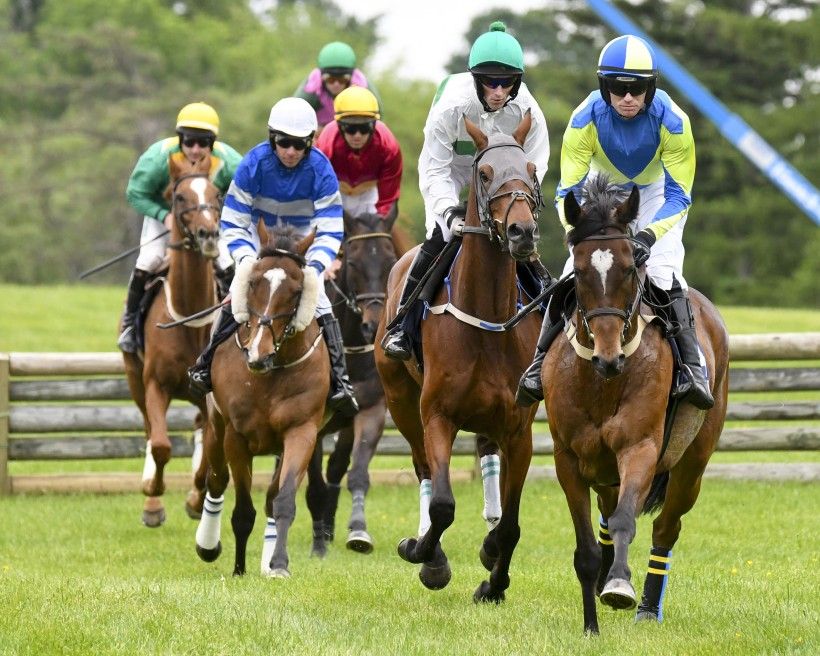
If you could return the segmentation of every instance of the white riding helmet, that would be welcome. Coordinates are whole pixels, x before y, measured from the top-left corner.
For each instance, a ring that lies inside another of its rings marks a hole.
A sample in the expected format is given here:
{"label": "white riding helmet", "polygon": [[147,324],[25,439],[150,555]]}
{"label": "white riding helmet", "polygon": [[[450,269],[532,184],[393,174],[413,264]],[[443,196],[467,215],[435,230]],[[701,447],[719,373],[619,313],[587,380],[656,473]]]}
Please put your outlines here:
{"label": "white riding helmet", "polygon": [[269,130],[282,133],[291,136],[305,138],[312,136],[318,128],[317,120],[315,112],[308,102],[301,98],[293,97],[286,97],[274,104],[271,110],[268,122]]}

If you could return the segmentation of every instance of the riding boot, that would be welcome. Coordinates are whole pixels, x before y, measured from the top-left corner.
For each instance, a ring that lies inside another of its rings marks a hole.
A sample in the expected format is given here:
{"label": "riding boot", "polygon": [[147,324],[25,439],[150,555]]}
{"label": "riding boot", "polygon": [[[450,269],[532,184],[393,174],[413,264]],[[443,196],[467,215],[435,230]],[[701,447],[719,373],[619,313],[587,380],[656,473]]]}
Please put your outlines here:
{"label": "riding boot", "polygon": [[706,410],[714,407],[714,399],[710,391],[704,368],[701,364],[700,352],[691,305],[685,291],[676,284],[670,291],[671,307],[675,320],[679,325],[679,330],[675,336],[675,340],[681,355],[682,369],[677,386],[672,392],[672,396],[687,401],[699,409]]}
{"label": "riding boot", "polygon": [[329,313],[318,317],[317,321],[322,329],[330,360],[331,368],[331,387],[328,399],[328,405],[343,417],[352,417],[358,413],[359,407],[355,397],[353,388],[347,373],[342,335],[338,320],[330,313]]}
{"label": "riding boot", "polygon": [[563,328],[562,321],[553,323],[550,319],[549,313],[546,312],[542,325],[532,363],[527,368],[520,379],[516,395],[516,403],[521,406],[526,407],[543,400],[543,386],[541,372],[543,361],[551,343]]}
{"label": "riding boot", "polygon": [[[403,310],[410,296],[417,287],[418,283],[445,245],[444,239],[427,239],[421,246],[417,252],[404,283],[399,304],[399,313]],[[385,334],[381,344],[386,356],[393,359],[407,361],[411,356],[411,343],[400,322]]]}
{"label": "riding boot", "polygon": [[214,272],[217,288],[217,292],[218,300],[221,301],[228,295],[235,271],[235,267],[231,265],[224,269],[214,268]]}
{"label": "riding boot", "polygon": [[216,319],[216,323],[208,344],[198,358],[195,364],[188,369],[189,387],[194,396],[203,396],[212,391],[211,375],[210,368],[217,347],[235,333],[239,325],[234,319],[229,304],[223,307]]}
{"label": "riding boot", "polygon": [[130,276],[125,310],[122,319],[122,331],[118,338],[118,346],[121,351],[128,353],[136,353],[138,348],[135,323],[140,304],[145,292],[145,284],[150,274],[145,271],[135,268]]}

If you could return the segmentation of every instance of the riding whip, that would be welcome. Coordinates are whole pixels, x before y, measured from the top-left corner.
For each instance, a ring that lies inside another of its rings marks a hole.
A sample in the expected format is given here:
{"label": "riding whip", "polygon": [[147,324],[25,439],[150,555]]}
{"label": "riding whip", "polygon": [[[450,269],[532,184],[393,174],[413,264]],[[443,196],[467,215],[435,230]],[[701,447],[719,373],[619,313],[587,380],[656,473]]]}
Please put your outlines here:
{"label": "riding whip", "polygon": [[175,327],[200,318],[230,303],[230,294],[223,299],[223,300],[216,304],[188,316],[172,322],[156,324],[159,329],[166,329]]}
{"label": "riding whip", "polygon": [[545,298],[549,297],[561,281],[560,279],[555,278],[551,284],[540,293],[528,304],[521,309],[517,314],[512,317],[505,323],[503,325],[504,330],[508,330],[516,325],[527,315],[537,307]]}
{"label": "riding whip", "polygon": [[171,231],[167,229],[154,237],[134,247],[129,249],[97,266],[83,272],[79,275],[79,279],[83,279],[123,259],[129,255],[140,250],[144,246],[168,234]]}

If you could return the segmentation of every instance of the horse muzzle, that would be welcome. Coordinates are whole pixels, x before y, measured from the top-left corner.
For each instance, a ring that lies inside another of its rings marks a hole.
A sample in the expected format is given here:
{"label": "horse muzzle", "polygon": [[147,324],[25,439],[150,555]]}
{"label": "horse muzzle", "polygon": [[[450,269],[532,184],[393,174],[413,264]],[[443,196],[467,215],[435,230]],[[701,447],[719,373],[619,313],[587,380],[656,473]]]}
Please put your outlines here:
{"label": "horse muzzle", "polygon": [[536,247],[539,237],[539,231],[536,223],[533,221],[529,224],[513,223],[508,226],[506,234],[510,254],[514,259],[519,261],[528,260],[532,254],[536,251]]}
{"label": "horse muzzle", "polygon": [[625,361],[625,354],[622,352],[613,358],[605,358],[599,355],[593,355],[591,359],[592,364],[597,373],[607,380],[615,377],[623,372]]}

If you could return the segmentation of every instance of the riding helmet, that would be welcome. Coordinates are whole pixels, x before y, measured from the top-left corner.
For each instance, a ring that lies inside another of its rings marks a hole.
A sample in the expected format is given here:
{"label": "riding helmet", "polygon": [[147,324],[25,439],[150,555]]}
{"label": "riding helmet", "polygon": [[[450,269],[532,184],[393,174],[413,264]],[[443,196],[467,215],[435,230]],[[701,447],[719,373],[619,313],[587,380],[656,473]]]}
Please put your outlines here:
{"label": "riding helmet", "polygon": [[217,112],[209,105],[202,102],[196,102],[185,105],[177,115],[176,131],[182,133],[187,128],[199,131],[203,130],[211,132],[214,136],[218,135],[220,122]]}
{"label": "riding helmet", "polygon": [[642,38],[632,35],[623,35],[612,40],[606,44],[600,53],[597,72],[601,96],[607,104],[611,103],[610,93],[606,87],[606,78],[616,78],[621,81],[627,81],[639,78],[649,78],[649,84],[644,102],[648,108],[655,94],[658,71],[655,55],[649,44]]}
{"label": "riding helmet", "polygon": [[286,97],[274,104],[269,115],[268,127],[271,132],[277,132],[296,137],[303,138],[311,137],[316,131],[318,126],[315,112],[308,102],[301,98],[293,97]]}
{"label": "riding helmet", "polygon": [[479,75],[514,76],[515,80],[509,95],[509,99],[515,98],[520,88],[524,67],[523,51],[517,39],[506,32],[506,25],[501,21],[495,21],[490,26],[489,31],[479,36],[473,44],[470,51],[468,61],[468,67],[475,80],[476,92],[485,109],[489,111],[484,98],[484,92],[478,79]]}
{"label": "riding helmet", "polygon": [[351,86],[339,93],[334,100],[335,120],[337,121],[352,117],[365,117],[369,119],[379,119],[380,117],[378,101],[374,94],[366,88],[357,86]]}
{"label": "riding helmet", "polygon": [[326,44],[320,51],[318,55],[318,67],[322,73],[326,73],[340,75],[351,74],[356,65],[356,56],[351,46],[343,42],[337,41]]}

